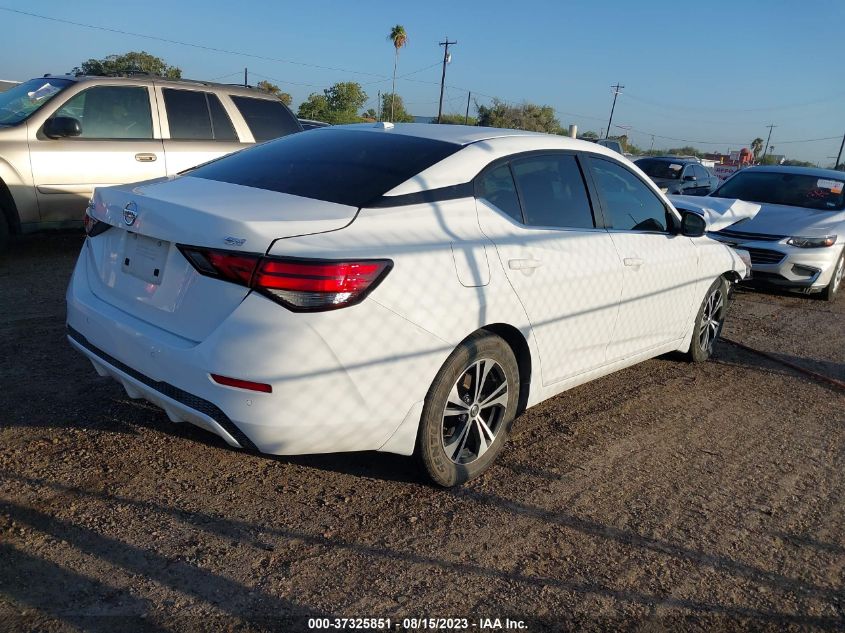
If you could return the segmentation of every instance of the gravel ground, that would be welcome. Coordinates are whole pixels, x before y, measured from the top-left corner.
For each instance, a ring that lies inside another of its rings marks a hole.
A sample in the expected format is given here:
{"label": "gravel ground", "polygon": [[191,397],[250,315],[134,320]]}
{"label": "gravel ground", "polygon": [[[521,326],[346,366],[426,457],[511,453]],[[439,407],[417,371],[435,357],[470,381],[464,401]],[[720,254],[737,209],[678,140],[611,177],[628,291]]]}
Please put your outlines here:
{"label": "gravel ground", "polygon": [[[64,290],[82,239],[74,233],[35,236],[19,241],[0,266],[0,557],[0,629],[66,631],[303,630],[309,617],[391,617],[394,625],[406,617],[464,617],[479,630],[484,618],[519,619],[531,630],[845,630],[845,392],[752,353],[720,342],[713,361],[694,366],[672,356],[656,359],[572,390],[534,408],[518,420],[512,440],[491,473],[457,490],[438,490],[421,481],[409,459],[372,453],[314,457],[276,458],[236,451],[200,429],[170,423],[161,410],[129,398],[68,346],[64,334]],[[726,328],[728,337],[845,381],[845,296],[832,304],[808,297],[738,291]]]}

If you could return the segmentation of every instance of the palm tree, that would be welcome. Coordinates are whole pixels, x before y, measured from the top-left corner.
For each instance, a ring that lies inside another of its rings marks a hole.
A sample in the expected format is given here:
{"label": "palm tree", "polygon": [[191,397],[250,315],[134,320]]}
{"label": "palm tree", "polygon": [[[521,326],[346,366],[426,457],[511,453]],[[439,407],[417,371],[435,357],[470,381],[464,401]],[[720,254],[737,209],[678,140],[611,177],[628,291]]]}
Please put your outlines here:
{"label": "palm tree", "polygon": [[392,41],[395,49],[392,90],[391,105],[390,120],[393,121],[394,114],[395,86],[396,74],[399,52],[399,50],[407,44],[407,34],[403,26],[396,24],[391,30],[388,36],[388,40]]}
{"label": "palm tree", "polygon": [[758,137],[751,142],[751,148],[753,153],[754,161],[756,162],[763,147],[764,141],[762,138]]}

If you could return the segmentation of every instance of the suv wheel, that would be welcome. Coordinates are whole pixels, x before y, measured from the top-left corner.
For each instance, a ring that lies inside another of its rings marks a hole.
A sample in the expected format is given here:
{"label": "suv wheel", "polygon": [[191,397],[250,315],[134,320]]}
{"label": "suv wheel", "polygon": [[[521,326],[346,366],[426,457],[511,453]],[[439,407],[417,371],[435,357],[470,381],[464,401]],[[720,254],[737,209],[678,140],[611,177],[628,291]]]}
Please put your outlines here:
{"label": "suv wheel", "polygon": [[722,331],[727,310],[728,292],[728,283],[724,278],[720,277],[711,285],[697,314],[688,356],[694,362],[702,362],[710,358],[715,343]]}

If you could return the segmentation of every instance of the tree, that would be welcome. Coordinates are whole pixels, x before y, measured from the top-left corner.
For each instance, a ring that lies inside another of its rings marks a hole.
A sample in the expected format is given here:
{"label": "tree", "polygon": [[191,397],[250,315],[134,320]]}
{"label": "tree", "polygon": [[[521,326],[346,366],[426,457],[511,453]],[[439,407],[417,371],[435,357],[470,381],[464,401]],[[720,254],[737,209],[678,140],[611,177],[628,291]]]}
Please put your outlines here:
{"label": "tree", "polygon": [[[440,123],[445,124],[470,125],[474,126],[478,124],[478,121],[476,117],[469,117],[466,119],[464,114],[443,114]],[[436,118],[430,122],[433,123],[437,123]]]}
{"label": "tree", "polygon": [[682,147],[669,149],[666,153],[670,155],[681,156],[698,156],[701,152],[697,148],[690,146],[684,146]]}
{"label": "tree", "polygon": [[327,100],[324,94],[311,93],[306,100],[300,104],[298,111],[298,117],[301,118],[328,122],[328,107]]}
{"label": "tree", "polygon": [[394,122],[413,122],[414,118],[405,109],[403,99],[399,94],[395,95],[392,93],[386,93],[382,95],[382,111],[384,112],[392,108],[394,113],[391,119]]}
{"label": "tree", "polygon": [[[392,43],[395,50],[392,87],[391,95],[395,95],[395,83],[399,52],[402,47],[406,46],[407,42],[407,34],[404,27],[398,24],[391,29],[388,38]],[[391,98],[390,121],[394,121],[394,103]]]}
{"label": "tree", "polygon": [[586,131],[581,134],[579,138],[586,139],[597,139],[599,138],[598,134],[593,131]]}
{"label": "tree", "polygon": [[315,93],[310,94],[307,100],[299,105],[298,117],[317,120],[335,124],[361,122],[361,117],[357,114],[368,98],[360,84],[353,82],[340,82],[323,91],[323,94]]}
{"label": "tree", "polygon": [[101,76],[123,74],[131,72],[141,72],[173,79],[181,79],[181,68],[168,65],[164,60],[143,51],[139,52],[132,51],[121,55],[112,54],[101,59],[90,59],[83,62],[72,70],[72,74],[77,74]]}
{"label": "tree", "polygon": [[762,138],[758,137],[751,142],[751,147],[753,154],[753,158],[755,162],[758,160],[759,155],[763,149],[764,141]]}
{"label": "tree", "polygon": [[277,96],[286,106],[290,106],[292,102],[292,98],[290,94],[282,91],[280,87],[266,80],[262,80],[256,84],[256,88]]}
{"label": "tree", "polygon": [[505,128],[511,128],[557,134],[562,130],[561,126],[551,106],[542,106],[526,102],[516,106],[511,106],[498,99],[494,99],[491,106],[478,106],[478,124],[482,126]]}

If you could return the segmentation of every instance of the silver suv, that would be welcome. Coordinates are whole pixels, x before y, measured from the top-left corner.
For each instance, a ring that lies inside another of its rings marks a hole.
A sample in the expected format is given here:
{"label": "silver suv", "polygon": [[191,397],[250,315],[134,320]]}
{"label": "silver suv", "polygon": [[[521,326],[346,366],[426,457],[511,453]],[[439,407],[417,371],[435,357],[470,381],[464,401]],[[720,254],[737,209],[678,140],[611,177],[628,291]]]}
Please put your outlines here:
{"label": "silver suv", "polygon": [[21,83],[0,95],[0,250],[10,233],[29,232],[38,229],[81,225],[86,205],[95,187],[146,180],[173,174],[255,143],[301,131],[302,126],[288,108],[274,96],[251,88],[183,80],[169,80],[147,75],[123,77],[46,76]]}

